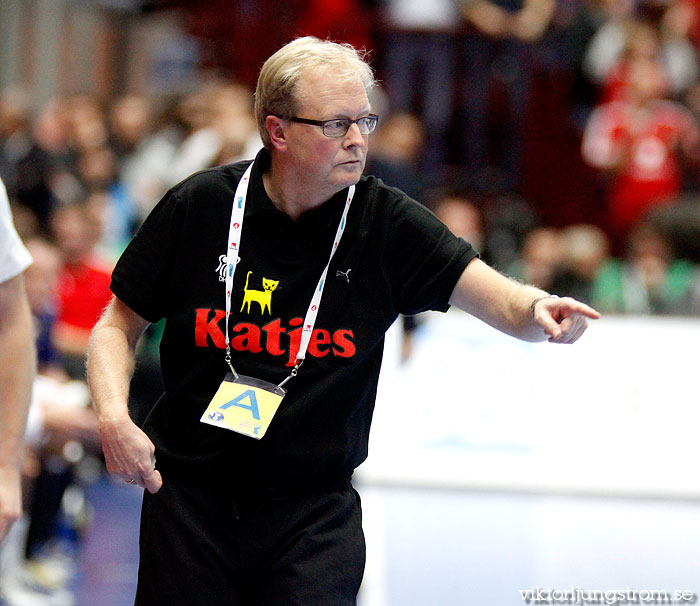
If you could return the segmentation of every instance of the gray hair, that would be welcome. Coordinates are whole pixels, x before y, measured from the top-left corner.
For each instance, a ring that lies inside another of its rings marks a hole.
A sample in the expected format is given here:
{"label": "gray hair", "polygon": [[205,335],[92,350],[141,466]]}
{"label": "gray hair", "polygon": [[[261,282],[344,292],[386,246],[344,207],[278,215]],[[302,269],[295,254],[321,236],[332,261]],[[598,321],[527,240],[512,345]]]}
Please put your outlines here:
{"label": "gray hair", "polygon": [[298,98],[297,94],[299,82],[304,71],[332,67],[334,78],[351,80],[359,77],[368,93],[376,84],[373,71],[367,61],[368,53],[364,50],[359,50],[346,43],[338,43],[310,36],[295,39],[284,46],[267,59],[261,68],[255,93],[255,116],[260,136],[264,145],[269,151],[273,147],[265,124],[268,114],[288,118],[296,113]]}

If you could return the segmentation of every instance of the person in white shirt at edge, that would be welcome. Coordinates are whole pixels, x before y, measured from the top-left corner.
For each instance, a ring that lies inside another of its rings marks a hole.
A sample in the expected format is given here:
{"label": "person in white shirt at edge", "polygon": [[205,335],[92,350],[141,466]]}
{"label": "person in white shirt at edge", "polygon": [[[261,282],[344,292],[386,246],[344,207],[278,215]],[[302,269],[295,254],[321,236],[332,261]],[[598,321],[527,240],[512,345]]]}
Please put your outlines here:
{"label": "person in white shirt at edge", "polygon": [[35,373],[35,349],[31,316],[24,286],[23,272],[31,263],[31,256],[21,241],[14,227],[4,184],[0,180],[0,542],[4,539],[13,523],[22,513],[21,482],[21,470],[25,428],[31,397],[32,386]]}

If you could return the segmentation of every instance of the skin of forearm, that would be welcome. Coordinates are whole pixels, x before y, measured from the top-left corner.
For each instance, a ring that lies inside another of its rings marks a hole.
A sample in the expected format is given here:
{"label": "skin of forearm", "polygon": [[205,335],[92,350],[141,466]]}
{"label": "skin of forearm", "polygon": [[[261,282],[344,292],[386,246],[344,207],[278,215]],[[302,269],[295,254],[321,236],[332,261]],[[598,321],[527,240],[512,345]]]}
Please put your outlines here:
{"label": "skin of forearm", "polygon": [[21,461],[23,439],[36,365],[36,356],[33,336],[31,314],[24,294],[7,306],[3,306],[3,316],[0,321],[0,465],[19,465]]}
{"label": "skin of forearm", "polygon": [[548,336],[541,327],[534,320],[530,305],[536,298],[549,296],[547,292],[533,286],[524,284],[503,275],[499,275],[498,280],[493,282],[493,290],[489,293],[490,297],[480,305],[481,310],[478,315],[482,320],[506,334],[524,341],[537,342],[546,340]]}
{"label": "skin of forearm", "polygon": [[100,321],[92,332],[88,349],[87,364],[87,376],[94,405],[100,426],[128,418],[128,399],[130,380],[134,370],[134,350],[125,333],[119,328]]}

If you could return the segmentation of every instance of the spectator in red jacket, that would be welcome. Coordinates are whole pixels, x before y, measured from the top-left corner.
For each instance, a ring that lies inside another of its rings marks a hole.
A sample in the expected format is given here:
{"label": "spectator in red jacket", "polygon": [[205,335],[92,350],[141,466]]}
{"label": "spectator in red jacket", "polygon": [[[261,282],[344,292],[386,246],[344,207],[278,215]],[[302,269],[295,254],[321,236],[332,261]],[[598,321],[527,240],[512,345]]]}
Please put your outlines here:
{"label": "spectator in red jacket", "polygon": [[629,64],[629,91],[623,98],[600,106],[593,112],[586,126],[582,146],[583,157],[588,163],[602,171],[608,178],[608,225],[615,236],[623,237],[636,222],[651,208],[672,202],[681,189],[683,171],[688,161],[695,162],[700,134],[692,114],[683,106],[665,98],[665,78],[660,64],[656,59],[640,58]]}

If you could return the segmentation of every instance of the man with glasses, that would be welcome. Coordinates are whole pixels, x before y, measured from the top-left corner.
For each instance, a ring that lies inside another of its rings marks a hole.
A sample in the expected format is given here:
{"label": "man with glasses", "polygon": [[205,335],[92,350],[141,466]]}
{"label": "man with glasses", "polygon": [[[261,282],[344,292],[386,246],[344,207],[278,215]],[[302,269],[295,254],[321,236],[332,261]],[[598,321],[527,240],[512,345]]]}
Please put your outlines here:
{"label": "man with glasses", "polygon": [[[350,483],[353,470],[365,459],[385,333],[399,313],[411,314],[430,309],[445,310],[453,304],[522,339],[573,342],[597,312],[571,299],[556,299],[539,290],[514,283],[486,266],[468,243],[452,235],[431,213],[401,192],[363,174],[370,134],[378,124],[367,97],[375,79],[363,57],[352,47],[308,37],[295,40],[276,52],[262,67],[255,95],[255,112],[264,147],[255,160],[196,173],[166,194],[125,251],[112,276],[113,300],[93,332],[88,359],[88,375],[98,416],[108,470],[129,483],[145,487],[137,605],[354,605],[364,568],[364,545],[359,498]],[[130,421],[127,410],[128,386],[135,345],[147,324],[166,317],[161,356],[165,392],[140,430]]]}

